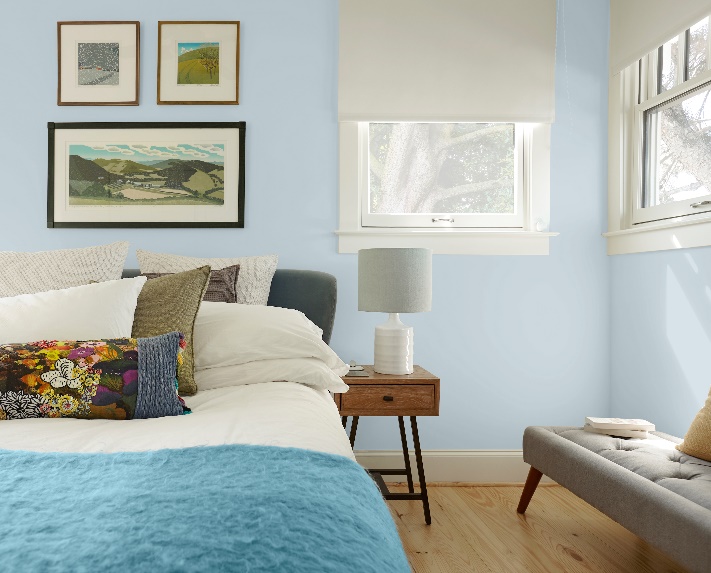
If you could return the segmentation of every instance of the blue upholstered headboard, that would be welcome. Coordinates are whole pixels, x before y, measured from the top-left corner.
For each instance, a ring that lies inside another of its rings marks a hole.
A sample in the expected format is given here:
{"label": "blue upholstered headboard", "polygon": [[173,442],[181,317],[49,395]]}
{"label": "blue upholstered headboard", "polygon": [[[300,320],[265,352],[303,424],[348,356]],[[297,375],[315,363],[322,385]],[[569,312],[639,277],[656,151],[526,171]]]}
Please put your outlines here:
{"label": "blue upholstered headboard", "polygon": [[[277,269],[272,281],[268,305],[299,310],[323,330],[323,339],[326,343],[330,342],[335,316],[337,293],[337,287],[336,278],[330,274],[318,271],[287,269]],[[126,269],[123,274],[124,278],[136,277],[140,272],[136,269]]]}

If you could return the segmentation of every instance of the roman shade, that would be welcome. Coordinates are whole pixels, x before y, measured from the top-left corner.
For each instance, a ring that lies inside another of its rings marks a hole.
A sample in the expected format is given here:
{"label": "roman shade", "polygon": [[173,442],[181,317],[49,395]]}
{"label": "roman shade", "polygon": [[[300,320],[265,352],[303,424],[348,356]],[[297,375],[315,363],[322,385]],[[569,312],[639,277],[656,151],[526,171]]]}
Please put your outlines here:
{"label": "roman shade", "polygon": [[711,0],[611,0],[610,7],[610,72],[614,75],[642,57],[679,34],[711,13]]}
{"label": "roman shade", "polygon": [[339,121],[465,121],[552,122],[554,118],[554,81],[556,18],[556,0],[340,0]]}

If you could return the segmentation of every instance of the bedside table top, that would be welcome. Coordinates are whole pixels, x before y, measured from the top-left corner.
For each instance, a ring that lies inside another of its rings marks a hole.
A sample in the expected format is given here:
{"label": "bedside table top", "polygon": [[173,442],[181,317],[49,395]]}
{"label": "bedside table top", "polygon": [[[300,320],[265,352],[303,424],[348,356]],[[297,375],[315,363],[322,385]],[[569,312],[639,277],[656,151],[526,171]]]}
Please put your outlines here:
{"label": "bedside table top", "polygon": [[342,378],[345,383],[349,385],[371,384],[380,385],[388,385],[401,384],[405,385],[428,384],[434,384],[439,385],[439,378],[418,365],[413,366],[413,374],[400,375],[382,374],[374,372],[373,365],[362,365],[365,372],[367,372],[368,376],[352,376],[354,377],[343,376]]}

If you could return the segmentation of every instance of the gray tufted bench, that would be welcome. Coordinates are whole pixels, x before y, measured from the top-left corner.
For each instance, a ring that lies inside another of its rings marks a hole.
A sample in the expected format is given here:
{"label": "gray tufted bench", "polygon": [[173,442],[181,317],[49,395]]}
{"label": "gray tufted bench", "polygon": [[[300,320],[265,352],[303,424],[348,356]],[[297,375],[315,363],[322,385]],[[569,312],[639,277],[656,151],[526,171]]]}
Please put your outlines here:
{"label": "gray tufted bench", "polygon": [[590,433],[574,427],[531,427],[525,429],[523,441],[523,458],[531,467],[517,511],[524,514],[542,475],[546,475],[694,572],[711,572],[711,463],[687,455],[673,448],[681,439],[655,431],[648,440],[623,439]]}

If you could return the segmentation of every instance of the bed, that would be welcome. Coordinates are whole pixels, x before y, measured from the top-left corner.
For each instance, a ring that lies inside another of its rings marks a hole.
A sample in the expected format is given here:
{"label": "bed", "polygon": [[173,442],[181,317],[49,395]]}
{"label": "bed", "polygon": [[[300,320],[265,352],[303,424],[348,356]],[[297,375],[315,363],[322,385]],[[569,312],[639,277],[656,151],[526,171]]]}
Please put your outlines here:
{"label": "bed", "polygon": [[[291,382],[266,382],[203,390],[185,399],[191,415],[140,420],[26,419],[0,422],[0,495],[3,518],[0,522],[0,569],[21,571],[318,571],[410,571],[391,516],[375,484],[356,463],[330,392]],[[268,305],[299,309],[323,330],[323,340],[329,342],[335,312],[336,286],[333,276],[311,271],[278,270],[273,281]],[[125,271],[128,278],[138,271]]]}

